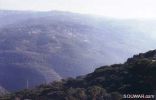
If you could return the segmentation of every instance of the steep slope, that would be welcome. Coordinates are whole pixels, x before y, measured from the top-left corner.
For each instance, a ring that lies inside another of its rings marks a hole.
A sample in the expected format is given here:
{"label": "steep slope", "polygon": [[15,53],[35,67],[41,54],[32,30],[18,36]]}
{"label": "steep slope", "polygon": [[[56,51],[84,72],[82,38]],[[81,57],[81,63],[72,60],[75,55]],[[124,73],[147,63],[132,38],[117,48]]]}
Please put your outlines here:
{"label": "steep slope", "polygon": [[[105,99],[112,100],[121,100],[123,94],[138,94],[153,95],[155,94],[156,86],[156,60],[155,56],[156,54],[156,50],[155,50],[144,53],[140,53],[139,55],[135,55],[133,58],[129,58],[124,64],[116,64],[109,66],[104,66],[96,69],[94,72],[87,75],[78,77],[75,79],[71,78],[63,80],[58,82],[54,82],[48,85],[42,85],[38,87],[31,90],[26,90],[20,91],[14,94],[8,95],[2,98],[12,98],[18,97],[22,99],[27,99],[25,98],[36,100],[44,100],[42,99],[51,100],[107,100]],[[148,99],[153,100],[155,99],[151,95],[150,99],[148,95]]]}

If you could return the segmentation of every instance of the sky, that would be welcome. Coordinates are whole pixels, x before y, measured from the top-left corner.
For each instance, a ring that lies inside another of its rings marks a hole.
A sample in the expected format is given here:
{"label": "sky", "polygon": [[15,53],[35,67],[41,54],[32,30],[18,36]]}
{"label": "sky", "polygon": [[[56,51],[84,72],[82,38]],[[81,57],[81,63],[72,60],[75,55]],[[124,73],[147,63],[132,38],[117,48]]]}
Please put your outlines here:
{"label": "sky", "polygon": [[156,0],[0,0],[0,9],[11,10],[28,10],[47,11],[56,10],[67,11],[71,12],[88,14],[97,15],[108,17],[119,18],[137,18],[142,19],[146,18],[151,19],[151,18],[156,19]]}

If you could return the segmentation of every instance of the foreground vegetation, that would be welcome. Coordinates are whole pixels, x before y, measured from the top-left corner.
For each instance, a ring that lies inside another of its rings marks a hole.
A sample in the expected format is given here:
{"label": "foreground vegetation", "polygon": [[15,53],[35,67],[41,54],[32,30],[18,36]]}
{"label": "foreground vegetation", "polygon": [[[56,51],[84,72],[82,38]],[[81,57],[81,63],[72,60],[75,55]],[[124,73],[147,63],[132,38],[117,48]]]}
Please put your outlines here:
{"label": "foreground vegetation", "polygon": [[54,82],[50,84],[46,85],[46,84],[41,85],[33,89],[29,90],[25,90],[14,93],[5,96],[0,100],[13,100],[16,98],[18,100],[28,99],[35,100],[119,100],[121,99],[123,94],[155,94],[156,86],[156,50],[154,50],[143,54],[143,53],[136,55],[132,58],[130,58],[123,64],[117,64],[109,66],[104,66],[96,69],[94,72],[84,76],[80,76],[76,78],[72,78],[64,79],[58,82]]}

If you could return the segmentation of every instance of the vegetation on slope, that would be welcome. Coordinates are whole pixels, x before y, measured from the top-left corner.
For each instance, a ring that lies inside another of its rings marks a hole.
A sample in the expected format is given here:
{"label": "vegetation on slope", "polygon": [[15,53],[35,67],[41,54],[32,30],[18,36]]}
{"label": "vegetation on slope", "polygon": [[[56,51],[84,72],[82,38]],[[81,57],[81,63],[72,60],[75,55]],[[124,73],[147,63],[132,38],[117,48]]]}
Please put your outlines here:
{"label": "vegetation on slope", "polygon": [[54,82],[50,84],[44,84],[37,87],[33,89],[29,90],[28,89],[11,94],[8,95],[2,98],[5,100],[14,100],[14,98],[19,98],[22,100],[28,98],[26,99],[39,100],[106,100],[104,99],[113,100],[119,100],[122,98],[122,94],[127,94],[125,93],[134,94],[155,94],[156,86],[156,60],[155,56],[156,54],[156,50],[154,50],[143,54],[143,53],[136,55],[132,58],[130,58],[123,64],[116,64],[109,66],[105,66],[98,68],[92,73],[89,74],[85,76],[80,76],[76,78],[72,78],[64,79],[58,82]]}

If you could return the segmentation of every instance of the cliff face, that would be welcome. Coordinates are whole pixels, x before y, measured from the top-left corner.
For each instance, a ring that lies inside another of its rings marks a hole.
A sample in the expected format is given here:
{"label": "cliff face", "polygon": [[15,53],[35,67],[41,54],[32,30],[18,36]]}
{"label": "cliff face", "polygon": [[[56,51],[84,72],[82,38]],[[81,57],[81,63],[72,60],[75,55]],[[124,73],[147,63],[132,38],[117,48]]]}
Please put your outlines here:
{"label": "cliff face", "polygon": [[85,100],[103,100],[107,99],[114,100],[119,100],[122,98],[122,94],[150,94],[154,95],[155,94],[156,86],[156,62],[155,58],[156,50],[155,50],[144,53],[140,53],[139,55],[135,55],[133,58],[129,58],[124,64],[116,64],[108,66],[104,66],[96,69],[93,73],[88,74],[84,76],[80,76],[74,79],[72,78],[66,79],[58,82],[54,82],[48,85],[42,85],[34,89],[30,90],[25,90],[15,93],[14,96],[10,95],[9,95],[5,97],[13,98],[18,97],[23,99],[26,98],[37,100],[43,100],[41,99],[52,100],[80,100],[78,99]]}

